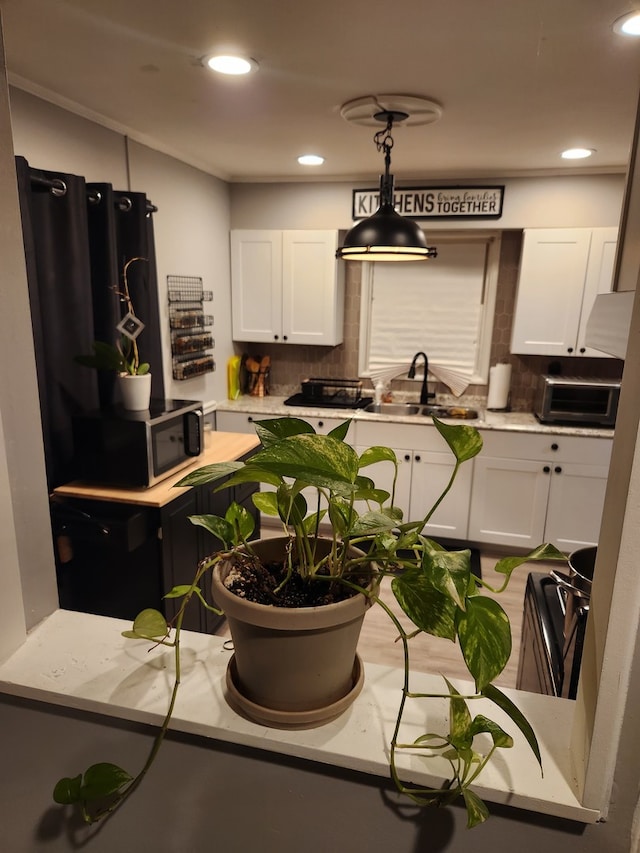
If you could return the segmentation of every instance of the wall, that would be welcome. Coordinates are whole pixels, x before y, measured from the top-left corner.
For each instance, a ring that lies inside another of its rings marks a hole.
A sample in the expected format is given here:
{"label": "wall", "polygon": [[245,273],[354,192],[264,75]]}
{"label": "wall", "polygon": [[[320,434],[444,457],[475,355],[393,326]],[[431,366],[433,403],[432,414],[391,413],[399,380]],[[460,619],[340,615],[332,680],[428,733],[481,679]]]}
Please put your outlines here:
{"label": "wall", "polygon": [[[91,181],[111,182],[115,188],[143,192],[159,208],[154,216],[160,311],[164,357],[165,391],[167,397],[210,401],[226,396],[225,362],[231,353],[229,262],[228,238],[229,224],[229,188],[227,184],[190,166],[127,139],[123,136],[13,87],[10,92],[14,146],[15,152],[24,156],[34,168],[79,174]],[[213,334],[216,345],[213,355],[218,367],[217,372],[184,381],[172,380],[166,277],[171,274],[203,277],[203,288],[214,292],[212,311],[215,319]]]}

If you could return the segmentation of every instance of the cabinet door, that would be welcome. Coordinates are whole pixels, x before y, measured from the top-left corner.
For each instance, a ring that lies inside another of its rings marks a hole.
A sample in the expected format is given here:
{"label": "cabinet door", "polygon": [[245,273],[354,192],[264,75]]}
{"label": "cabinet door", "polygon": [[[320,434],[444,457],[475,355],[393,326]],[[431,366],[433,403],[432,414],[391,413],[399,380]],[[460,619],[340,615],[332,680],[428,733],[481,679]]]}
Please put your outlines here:
{"label": "cabinet door", "polygon": [[[411,486],[411,496],[410,503],[411,521],[425,516],[441,495],[448,484],[454,468],[454,461],[450,454],[427,451],[414,452]],[[471,492],[472,474],[473,468],[472,464],[467,463],[461,466],[451,490],[445,497],[423,531],[430,536],[458,539],[467,539]]]}
{"label": "cabinet door", "polygon": [[282,236],[280,231],[231,231],[232,322],[233,340],[252,342],[267,342],[280,341],[282,334]]}
{"label": "cabinet door", "polygon": [[247,434],[255,434],[255,428],[254,423],[256,420],[267,419],[270,417],[254,413],[229,412],[221,411],[216,411],[216,430],[224,432],[231,432]]}
{"label": "cabinet door", "polygon": [[543,542],[550,480],[550,466],[537,461],[478,456],[474,461],[474,470],[469,527],[469,540],[504,545],[527,549],[531,549]]}
{"label": "cabinet door", "polygon": [[553,468],[551,479],[545,533],[545,540],[550,542],[563,551],[569,553],[578,548],[597,545],[605,496],[608,468],[604,466],[564,463]]}
{"label": "cabinet door", "polygon": [[597,295],[612,291],[618,232],[617,227],[593,229],[592,233],[587,271],[577,341],[577,354],[589,357],[611,358],[613,356],[585,346],[586,327]]}
{"label": "cabinet door", "polygon": [[[188,520],[189,516],[198,513],[197,489],[190,489],[161,509],[162,550],[162,568],[165,592],[169,591],[173,586],[192,583],[200,556],[200,535],[198,529]],[[205,620],[203,609],[196,601],[192,600],[185,613],[183,627],[189,630],[199,631],[204,630]],[[164,599],[165,612],[168,620],[174,618],[181,603],[181,599]]]}
{"label": "cabinet door", "polygon": [[[392,448],[396,455],[399,465],[395,487],[394,504],[402,510],[404,522],[410,520],[410,503],[413,453],[409,450],[396,448]],[[390,461],[382,461],[361,469],[360,473],[364,476],[369,477],[374,481],[376,487],[392,493],[393,485],[394,467]],[[363,502],[356,502],[356,508],[361,514],[367,511],[367,505]],[[364,453],[365,447],[356,447],[358,454]],[[375,510],[377,506],[370,507]]]}
{"label": "cabinet door", "polygon": [[301,344],[336,345],[343,341],[343,272],[336,259],[337,231],[283,231],[282,294],[283,340],[289,343]]}
{"label": "cabinet door", "polygon": [[575,353],[590,246],[591,229],[564,229],[535,229],[525,230],[513,327],[511,349],[512,353],[563,356]]}

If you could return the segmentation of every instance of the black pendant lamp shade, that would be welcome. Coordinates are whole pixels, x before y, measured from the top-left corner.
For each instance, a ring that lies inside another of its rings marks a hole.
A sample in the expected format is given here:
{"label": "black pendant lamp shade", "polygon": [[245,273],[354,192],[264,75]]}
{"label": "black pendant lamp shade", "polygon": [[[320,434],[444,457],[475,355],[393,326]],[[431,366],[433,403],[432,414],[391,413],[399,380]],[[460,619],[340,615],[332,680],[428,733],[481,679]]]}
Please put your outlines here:
{"label": "black pendant lamp shade", "polygon": [[428,246],[423,232],[416,222],[397,213],[394,208],[393,201],[394,180],[390,172],[390,151],[393,146],[391,130],[394,119],[406,119],[408,114],[387,111],[376,114],[375,118],[386,121],[385,131],[380,131],[373,137],[378,149],[385,151],[385,172],[380,181],[380,206],[373,215],[357,223],[347,232],[343,245],[336,251],[336,257],[344,260],[377,261],[417,261],[437,257],[437,249]]}

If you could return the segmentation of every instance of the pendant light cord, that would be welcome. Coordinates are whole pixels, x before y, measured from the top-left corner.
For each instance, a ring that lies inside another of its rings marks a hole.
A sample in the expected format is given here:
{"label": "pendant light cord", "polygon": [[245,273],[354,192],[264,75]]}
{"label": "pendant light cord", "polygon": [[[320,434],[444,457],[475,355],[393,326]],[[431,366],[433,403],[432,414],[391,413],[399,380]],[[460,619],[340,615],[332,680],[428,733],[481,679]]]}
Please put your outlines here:
{"label": "pendant light cord", "polygon": [[380,205],[393,204],[392,194],[393,192],[393,181],[390,175],[391,153],[394,143],[391,133],[393,125],[393,114],[389,112],[387,116],[386,128],[376,132],[374,136],[374,141],[378,151],[384,152],[385,172],[381,182],[381,190]]}

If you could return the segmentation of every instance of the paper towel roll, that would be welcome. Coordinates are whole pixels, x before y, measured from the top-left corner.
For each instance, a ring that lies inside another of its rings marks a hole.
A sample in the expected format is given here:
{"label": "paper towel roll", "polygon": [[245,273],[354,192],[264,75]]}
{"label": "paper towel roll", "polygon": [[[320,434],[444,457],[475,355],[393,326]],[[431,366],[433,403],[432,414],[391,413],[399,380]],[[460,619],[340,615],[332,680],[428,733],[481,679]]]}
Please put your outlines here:
{"label": "paper towel roll", "polygon": [[502,410],[508,407],[511,373],[511,364],[498,364],[490,368],[489,387],[487,401],[487,410]]}

